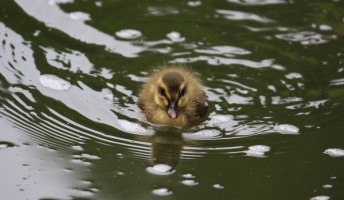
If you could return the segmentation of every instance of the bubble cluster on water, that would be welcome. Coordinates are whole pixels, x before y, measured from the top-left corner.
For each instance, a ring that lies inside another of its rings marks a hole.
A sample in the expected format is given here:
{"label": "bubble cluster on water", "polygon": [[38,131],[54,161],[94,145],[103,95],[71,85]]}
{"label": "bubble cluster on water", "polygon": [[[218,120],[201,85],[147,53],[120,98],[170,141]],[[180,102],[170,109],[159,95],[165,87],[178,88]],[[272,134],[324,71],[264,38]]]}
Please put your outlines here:
{"label": "bubble cluster on water", "polygon": [[133,133],[140,134],[147,133],[147,129],[146,129],[139,124],[137,123],[135,123],[125,120],[118,119],[118,122],[121,127],[126,131]]}
{"label": "bubble cluster on water", "polygon": [[173,171],[175,170],[171,170],[174,169],[170,166],[165,164],[157,164],[155,165],[147,168],[147,171],[153,174],[162,175],[169,175],[175,172]]}
{"label": "bubble cluster on water", "polygon": [[122,153],[118,153],[115,155],[119,158],[123,158],[124,157]]}
{"label": "bubble cluster on water", "polygon": [[286,78],[291,79],[299,79],[303,77],[300,73],[292,72],[290,73],[285,75]]}
{"label": "bubble cluster on water", "polygon": [[278,124],[280,125],[276,125],[274,128],[274,130],[282,134],[299,134],[299,128],[293,125],[287,124]]}
{"label": "bubble cluster on water", "polygon": [[172,168],[171,166],[164,164],[156,164],[158,165],[154,165],[152,168],[153,170],[160,173],[164,173],[169,172]]}
{"label": "bubble cluster on water", "polygon": [[270,151],[270,147],[269,146],[261,145],[252,145],[254,146],[249,146],[248,150],[244,152],[248,155],[246,156],[259,157],[264,157],[265,153]]}
{"label": "bubble cluster on water", "polygon": [[324,152],[324,153],[329,155],[333,157],[343,157],[344,155],[344,151],[343,149],[333,148],[328,148],[330,149],[326,149]]}
{"label": "bubble cluster on water", "polygon": [[276,38],[292,42],[299,42],[304,45],[309,45],[322,44],[328,42],[328,41],[324,39],[324,36],[318,33],[310,31],[300,31],[302,32],[290,33],[277,34],[276,37]]}
{"label": "bubble cluster on water", "polygon": [[132,29],[122,29],[124,30],[117,31],[115,34],[117,37],[125,39],[134,39],[142,36],[142,33],[140,31]]}
{"label": "bubble cluster on water", "polygon": [[45,87],[55,90],[63,91],[64,90],[68,90],[71,86],[71,84],[67,81],[63,79],[58,77],[59,76],[48,74],[43,74],[45,75],[41,75],[39,79],[40,83]]}
{"label": "bubble cluster on water", "polygon": [[157,195],[164,196],[171,195],[173,192],[167,188],[157,188],[159,189],[154,189],[152,192],[152,193]]}
{"label": "bubble cluster on water", "polygon": [[221,115],[217,114],[217,115],[210,116],[211,119],[210,120],[206,122],[207,126],[212,126],[210,127],[214,126],[230,122],[232,122],[234,118],[232,115]]}
{"label": "bubble cluster on water", "polygon": [[199,138],[209,138],[207,139],[213,138],[217,138],[222,136],[222,135],[221,131],[213,129],[207,129],[205,130],[201,130],[195,133],[191,134],[184,134],[185,137],[194,138],[194,137]]}
{"label": "bubble cluster on water", "polygon": [[182,177],[185,178],[185,179],[180,182],[183,184],[189,186],[195,186],[199,184],[197,181],[193,180],[195,177],[193,174],[189,173],[185,174],[183,174]]}

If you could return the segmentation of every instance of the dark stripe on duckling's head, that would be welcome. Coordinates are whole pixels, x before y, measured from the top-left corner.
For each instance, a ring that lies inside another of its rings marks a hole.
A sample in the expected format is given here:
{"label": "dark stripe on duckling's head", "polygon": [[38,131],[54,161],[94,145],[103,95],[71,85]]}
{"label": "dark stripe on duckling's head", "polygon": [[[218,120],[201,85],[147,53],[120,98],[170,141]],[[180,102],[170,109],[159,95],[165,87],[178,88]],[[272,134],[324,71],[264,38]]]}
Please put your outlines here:
{"label": "dark stripe on duckling's head", "polygon": [[177,72],[166,72],[162,77],[162,81],[167,85],[170,92],[172,93],[176,93],[178,92],[180,87],[185,81],[183,75]]}

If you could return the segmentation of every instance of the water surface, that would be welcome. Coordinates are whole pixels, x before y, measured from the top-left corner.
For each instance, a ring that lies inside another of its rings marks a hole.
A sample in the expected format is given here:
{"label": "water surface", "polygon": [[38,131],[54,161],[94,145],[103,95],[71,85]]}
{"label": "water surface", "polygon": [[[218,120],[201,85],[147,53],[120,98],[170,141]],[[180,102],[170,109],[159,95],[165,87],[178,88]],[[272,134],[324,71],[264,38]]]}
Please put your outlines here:
{"label": "water surface", "polygon": [[[2,159],[0,179],[0,199],[7,199],[341,199],[344,195],[344,135],[344,57],[344,5],[342,1],[285,1],[281,0],[221,1],[121,1],[101,0],[97,1],[61,0],[11,0],[1,2],[0,23],[0,155]],[[146,123],[136,104],[140,87],[150,72],[165,63],[185,63],[201,76],[208,99],[209,112],[204,122],[190,129],[160,128]]]}

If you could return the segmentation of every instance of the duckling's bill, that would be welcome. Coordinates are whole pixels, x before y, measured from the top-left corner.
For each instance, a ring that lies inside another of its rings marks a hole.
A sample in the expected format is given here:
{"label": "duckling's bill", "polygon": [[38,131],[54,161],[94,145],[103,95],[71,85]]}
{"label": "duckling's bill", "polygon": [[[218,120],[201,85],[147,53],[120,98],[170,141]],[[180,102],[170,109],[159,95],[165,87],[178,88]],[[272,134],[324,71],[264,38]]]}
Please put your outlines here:
{"label": "duckling's bill", "polygon": [[171,102],[170,104],[167,112],[169,117],[172,119],[176,119],[178,116],[177,107],[175,102]]}

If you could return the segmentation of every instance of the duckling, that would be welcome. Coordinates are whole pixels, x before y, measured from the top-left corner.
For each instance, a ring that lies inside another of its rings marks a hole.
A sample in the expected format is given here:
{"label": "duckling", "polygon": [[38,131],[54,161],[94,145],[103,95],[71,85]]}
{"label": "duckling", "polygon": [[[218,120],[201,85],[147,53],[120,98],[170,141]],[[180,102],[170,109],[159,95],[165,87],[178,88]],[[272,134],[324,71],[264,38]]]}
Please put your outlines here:
{"label": "duckling", "polygon": [[151,75],[141,89],[140,96],[137,104],[145,115],[147,120],[155,124],[160,124],[170,126],[189,127],[198,123],[207,112],[206,97],[199,79],[189,70],[182,66],[174,66],[163,67]]}

